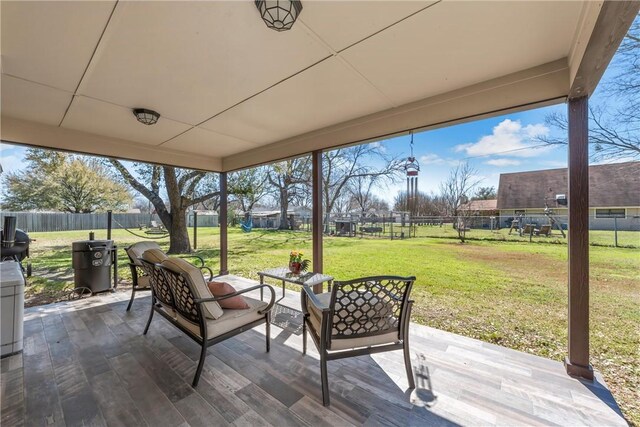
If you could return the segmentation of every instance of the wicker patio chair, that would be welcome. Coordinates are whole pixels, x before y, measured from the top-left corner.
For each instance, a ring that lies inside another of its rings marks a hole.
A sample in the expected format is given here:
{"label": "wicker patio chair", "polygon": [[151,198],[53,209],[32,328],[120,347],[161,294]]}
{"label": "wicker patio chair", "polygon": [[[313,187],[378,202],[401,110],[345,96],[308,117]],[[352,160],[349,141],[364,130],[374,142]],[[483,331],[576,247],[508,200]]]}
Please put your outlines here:
{"label": "wicker patio chair", "polygon": [[304,286],[301,295],[301,304],[304,317],[303,326],[303,354],[306,354],[306,345],[308,330],[320,354],[320,361],[323,403],[326,407],[330,404],[327,370],[327,361],[337,359],[402,349],[404,353],[405,366],[410,389],[415,387],[409,352],[409,326],[411,309],[413,302],[409,297],[415,277],[379,276],[334,282],[331,293],[314,294],[311,288]]}
{"label": "wicker patio chair", "polygon": [[[146,251],[141,260],[144,269],[151,278],[152,300],[150,315],[143,333],[147,334],[155,311],[201,346],[200,358],[192,384],[193,388],[197,386],[205,361],[207,348],[211,346],[264,323],[266,327],[266,351],[270,352],[270,321],[271,311],[275,301],[275,292],[270,285],[258,285],[222,296],[215,297],[211,294],[200,269],[179,258],[168,258],[160,264],[147,261],[150,251]],[[218,301],[247,293],[262,288],[269,289],[271,297],[268,303],[245,296],[249,309],[221,309]]]}
{"label": "wicker patio chair", "polygon": [[[134,300],[136,292],[143,291],[150,291],[149,277],[144,271],[141,264],[140,259],[145,251],[150,250],[155,250],[158,256],[153,262],[161,263],[167,257],[156,242],[148,241],[142,241],[133,244],[125,249],[130,261],[129,266],[131,270],[132,280],[132,294],[128,305],[126,311],[130,310]],[[207,272],[210,280],[213,278],[213,271],[205,265],[203,258],[197,255],[190,255],[180,255],[181,258],[189,258],[194,259],[197,263],[196,267]]]}

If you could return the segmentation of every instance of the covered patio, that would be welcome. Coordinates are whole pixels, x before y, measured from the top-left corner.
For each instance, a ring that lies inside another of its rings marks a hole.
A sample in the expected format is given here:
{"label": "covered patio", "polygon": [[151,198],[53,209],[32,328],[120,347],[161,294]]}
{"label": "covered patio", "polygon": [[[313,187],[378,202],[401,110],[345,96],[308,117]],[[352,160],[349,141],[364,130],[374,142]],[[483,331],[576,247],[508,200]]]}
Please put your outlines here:
{"label": "covered patio", "polygon": [[[184,425],[332,425],[336,426],[359,425],[574,425],[613,426],[626,424],[613,398],[598,374],[593,382],[568,377],[561,363],[416,324],[411,325],[411,357],[416,379],[416,390],[408,389],[401,350],[329,362],[329,380],[332,396],[331,406],[323,408],[317,352],[311,345],[306,356],[302,355],[299,294],[290,290],[273,315],[271,353],[263,352],[264,327],[254,329],[210,348],[201,381],[195,390],[190,384],[199,357],[199,347],[161,317],[154,319],[147,337],[141,334],[148,316],[148,296],[137,302],[137,308],[126,313],[128,295],[120,293],[27,309],[25,320],[25,353],[2,359],[2,422],[11,425],[121,425],[177,426]],[[233,275],[221,278],[239,289],[256,284]]]}
{"label": "covered patio", "polygon": [[[18,144],[216,172],[220,173],[220,274],[242,286],[227,268],[227,173],[304,154],[313,156],[313,271],[322,273],[322,151],[564,102],[568,105],[569,210],[568,347],[565,365],[422,326],[411,324],[412,356],[418,387],[411,395],[402,377],[402,356],[393,352],[330,363],[333,406],[322,408],[315,353],[302,357],[299,335],[273,325],[274,347],[269,355],[251,347],[260,328],[212,347],[201,386],[193,390],[185,379],[195,367],[193,347],[179,332],[157,320],[146,338],[141,335],[148,310],[123,311],[127,304],[118,294],[27,310],[25,352],[2,360],[2,421],[10,423],[75,425],[85,423],[171,425],[193,424],[452,424],[625,424],[615,402],[589,361],[588,162],[588,100],[640,7],[640,2],[480,2],[418,1],[396,2],[308,2],[292,30],[279,33],[266,28],[252,2],[2,2],[2,141]],[[161,113],[157,123],[149,127],[137,122],[131,111],[142,107]],[[298,309],[295,295],[286,304]]]}

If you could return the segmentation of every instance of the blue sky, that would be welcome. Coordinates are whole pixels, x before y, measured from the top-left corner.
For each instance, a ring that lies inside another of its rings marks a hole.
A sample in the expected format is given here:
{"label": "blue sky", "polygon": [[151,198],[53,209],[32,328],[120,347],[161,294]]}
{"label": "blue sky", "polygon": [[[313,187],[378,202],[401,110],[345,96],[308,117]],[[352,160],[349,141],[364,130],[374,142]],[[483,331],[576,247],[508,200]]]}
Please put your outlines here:
{"label": "blue sky", "polygon": [[[497,190],[500,173],[567,167],[566,147],[558,146],[535,147],[541,144],[535,140],[536,136],[557,134],[557,130],[551,129],[545,124],[545,118],[549,113],[566,111],[566,103],[553,106],[491,118],[415,134],[414,139],[414,154],[421,166],[419,181],[419,190],[427,192],[438,192],[439,184],[448,176],[450,169],[463,161],[468,161],[477,171],[481,186],[494,186]],[[22,169],[25,148],[6,144],[0,144],[0,161],[5,172]],[[379,141],[388,154],[399,157],[407,157],[410,152],[410,135]],[[406,183],[400,182],[378,191],[379,196],[391,203],[397,193],[405,188]],[[600,83],[599,89],[616,74],[615,57]],[[591,103],[597,103],[601,98],[600,89],[591,98]]]}
{"label": "blue sky", "polygon": [[[516,113],[425,132],[414,135],[414,154],[420,164],[419,189],[426,192],[437,192],[440,184],[449,174],[451,168],[456,166],[461,162],[467,161],[477,172],[482,186],[493,186],[497,189],[500,173],[567,167],[566,147],[543,146],[534,138],[551,134],[555,131],[545,125],[545,116],[551,113],[566,110],[565,103],[554,106],[520,113]],[[386,140],[381,142],[387,153],[392,156],[405,157],[410,153],[410,137],[409,135]],[[391,201],[394,195],[407,184],[401,182],[390,186],[390,191],[380,192],[384,198]]]}

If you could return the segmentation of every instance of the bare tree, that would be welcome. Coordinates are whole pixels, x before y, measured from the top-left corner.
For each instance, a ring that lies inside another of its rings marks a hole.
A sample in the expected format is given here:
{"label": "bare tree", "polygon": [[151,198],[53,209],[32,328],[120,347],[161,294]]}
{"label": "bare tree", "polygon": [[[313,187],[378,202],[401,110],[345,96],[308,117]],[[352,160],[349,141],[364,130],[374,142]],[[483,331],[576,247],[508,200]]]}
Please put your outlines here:
{"label": "bare tree", "polygon": [[440,184],[440,191],[448,210],[448,214],[454,217],[454,226],[457,230],[459,238],[463,244],[466,238],[466,232],[467,220],[471,213],[470,209],[465,209],[465,204],[467,207],[470,199],[469,195],[473,193],[476,187],[481,181],[477,176],[477,171],[468,164],[468,161],[460,164],[455,168],[451,170],[448,178]]}
{"label": "bare tree", "polygon": [[287,160],[270,165],[267,178],[273,189],[280,206],[280,222],[279,229],[290,229],[287,212],[288,212],[289,203],[299,197],[304,188],[309,183],[311,170],[310,156],[303,157]]}
{"label": "bare tree", "polygon": [[[612,62],[611,67],[616,72],[611,80],[603,84],[602,88],[604,97],[599,105],[589,109],[589,142],[593,148],[590,153],[592,160],[596,161],[612,159],[640,159],[640,15],[638,15],[622,42]],[[568,128],[567,115],[554,113],[547,116],[546,123],[559,130],[566,136]],[[567,138],[539,137],[540,141],[554,145],[567,143]]]}
{"label": "bare tree", "polygon": [[[374,179],[378,183],[396,180],[401,170],[401,162],[395,158],[388,158],[384,153],[382,147],[376,144],[363,144],[352,147],[323,152],[323,193],[325,213],[325,227],[329,227],[329,215],[333,211],[336,201],[347,189],[349,184],[360,178]],[[373,165],[382,164],[378,167]]]}
{"label": "bare tree", "polygon": [[[422,192],[418,192],[416,201],[415,202],[415,214],[419,216],[429,216],[446,215],[446,209],[443,209],[442,197]],[[407,203],[407,194],[405,190],[397,194],[394,201],[394,210],[401,211],[406,209]]]}
{"label": "bare tree", "polygon": [[365,217],[367,213],[372,207],[377,198],[372,192],[380,178],[379,176],[356,176],[348,185],[348,192],[350,193],[352,204],[361,211],[363,217]]}
{"label": "bare tree", "polygon": [[[614,159],[640,158],[640,116],[633,118],[639,112],[631,111],[619,114],[614,118],[609,118],[600,107],[590,107],[589,112],[589,142],[593,148],[590,153],[591,159],[595,161]],[[562,131],[565,135],[568,131],[568,123],[566,115],[557,113],[552,113],[545,118],[545,122],[550,126]],[[540,136],[539,140],[551,145],[567,145],[567,139]]]}
{"label": "bare tree", "polygon": [[247,169],[230,174],[229,185],[229,194],[233,196],[238,206],[242,211],[246,219],[250,212],[259,201],[265,197],[268,191],[268,168],[265,166],[259,166],[259,167]]}
{"label": "bare tree", "polygon": [[[133,175],[119,160],[109,159],[109,163],[113,166],[123,180],[145,197],[152,203],[160,219],[170,234],[170,242],[169,253],[189,253],[191,249],[187,226],[186,212],[189,207],[196,205],[214,197],[219,197],[219,189],[214,184],[213,174],[202,171],[179,169],[175,167],[144,164],[136,164],[137,177]],[[163,191],[168,195],[168,204],[160,197]]]}

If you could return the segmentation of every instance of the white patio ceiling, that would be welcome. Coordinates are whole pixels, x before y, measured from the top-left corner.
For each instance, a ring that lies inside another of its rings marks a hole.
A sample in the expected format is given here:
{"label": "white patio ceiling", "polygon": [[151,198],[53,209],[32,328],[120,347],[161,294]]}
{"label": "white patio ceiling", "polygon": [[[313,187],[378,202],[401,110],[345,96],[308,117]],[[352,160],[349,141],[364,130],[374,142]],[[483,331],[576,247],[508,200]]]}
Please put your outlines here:
{"label": "white patio ceiling", "polygon": [[[291,31],[279,33],[265,27],[252,1],[214,2],[2,2],[2,139],[6,141],[218,171],[231,170],[324,148],[366,140],[416,128],[423,128],[565,100],[603,4],[594,2],[386,1],[306,1],[299,19]],[[136,107],[151,108],[162,115],[154,127],[138,123],[130,110]]]}

